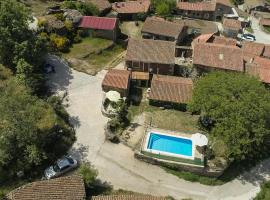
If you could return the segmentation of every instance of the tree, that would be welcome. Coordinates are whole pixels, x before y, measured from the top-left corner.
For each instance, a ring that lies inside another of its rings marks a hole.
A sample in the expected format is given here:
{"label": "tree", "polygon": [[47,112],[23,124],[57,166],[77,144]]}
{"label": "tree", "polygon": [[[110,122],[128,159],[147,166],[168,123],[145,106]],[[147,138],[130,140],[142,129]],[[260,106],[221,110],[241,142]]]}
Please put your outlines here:
{"label": "tree", "polygon": [[[60,114],[61,109],[59,109],[57,113],[54,106],[34,96],[32,96],[26,88],[12,77],[9,77],[9,73],[5,72],[0,81],[0,164],[0,172],[6,174],[13,176],[19,171],[29,172],[47,162],[50,162],[65,154],[75,140],[75,135],[72,128]],[[2,69],[0,71],[7,71]],[[0,175],[1,178],[4,175]]]}
{"label": "tree", "polygon": [[79,173],[83,178],[85,184],[88,188],[92,186],[95,182],[98,174],[98,171],[89,163],[85,163],[81,164],[81,165],[79,169]]}
{"label": "tree", "polygon": [[171,14],[172,14],[172,13],[176,6],[176,1],[174,0],[152,0],[152,4],[154,7],[157,14],[163,16],[167,16]]}
{"label": "tree", "polygon": [[201,114],[200,120],[201,126],[205,129],[209,131],[210,139],[212,145],[216,146],[215,143],[222,144],[223,148],[219,153],[224,151],[224,157],[230,161],[251,158],[251,159],[263,156],[267,151],[268,147],[266,143],[269,139],[270,133],[270,95],[268,90],[255,78],[243,74],[235,73],[215,72],[207,75],[198,80],[195,86],[191,103],[188,106],[189,111]]}
{"label": "tree", "polygon": [[[40,86],[41,81],[42,77],[41,73],[41,65],[43,61],[44,56],[47,51],[46,45],[46,41],[40,37],[35,34],[32,30],[29,30],[28,24],[32,19],[29,11],[23,4],[18,2],[14,0],[2,0],[0,3],[0,63],[10,68],[15,72],[17,71],[17,67],[20,67],[19,77],[22,75],[22,64],[25,67],[32,68],[31,70],[34,75],[30,78],[37,84],[31,84],[32,90],[37,93],[41,88],[34,88],[34,86]],[[24,59],[24,65],[22,62]],[[32,67],[28,66],[31,65]]]}
{"label": "tree", "polygon": [[261,190],[254,199],[255,200],[266,200],[270,199],[270,183],[269,181],[264,183],[263,183],[261,187]]}

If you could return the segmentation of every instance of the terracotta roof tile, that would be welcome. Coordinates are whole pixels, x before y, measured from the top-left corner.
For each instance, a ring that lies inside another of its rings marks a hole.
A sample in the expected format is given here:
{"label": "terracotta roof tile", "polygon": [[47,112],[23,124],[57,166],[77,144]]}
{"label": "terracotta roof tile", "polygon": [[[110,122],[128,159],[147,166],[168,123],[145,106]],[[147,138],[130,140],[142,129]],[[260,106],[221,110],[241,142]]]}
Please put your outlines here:
{"label": "terracotta roof tile", "polygon": [[270,26],[270,19],[261,18],[263,19],[260,20],[260,24],[263,26]]}
{"label": "terracotta roof tile", "polygon": [[247,73],[252,74],[250,75],[258,76],[258,77],[262,82],[266,83],[270,83],[270,59],[260,57],[256,56],[258,57],[255,57],[252,63],[248,63],[246,69],[247,69]]}
{"label": "terracotta roof tile", "polygon": [[253,42],[249,42],[245,41],[242,43],[242,47],[244,54],[251,54],[255,55],[260,56],[263,54],[264,48],[264,44]]}
{"label": "terracotta roof tile", "polygon": [[102,196],[94,196],[93,195],[92,200],[166,200],[166,198],[164,197],[156,197],[148,195],[108,195],[104,196],[100,195]]}
{"label": "terracotta roof tile", "polygon": [[197,3],[183,2],[181,1],[177,3],[177,8],[181,10],[199,11],[215,11],[216,8],[216,4],[212,2],[195,2]]}
{"label": "terracotta roof tile", "polygon": [[124,70],[114,69],[112,69],[108,71],[105,76],[102,83],[102,86],[104,86],[121,89],[128,89],[128,87],[130,76],[130,71]]}
{"label": "terracotta roof tile", "polygon": [[214,33],[211,33],[207,34],[203,34],[199,36],[192,41],[196,42],[206,42],[212,37]]}
{"label": "terracotta roof tile", "polygon": [[127,61],[134,61],[152,63],[173,64],[175,63],[175,43],[173,42],[164,41],[158,40],[138,39],[130,39],[128,44],[126,58]]}
{"label": "terracotta roof tile", "polygon": [[192,80],[190,78],[186,78],[171,76],[158,75],[154,75],[151,84],[151,93],[150,91],[149,99],[167,102],[180,103],[186,103],[190,101],[192,96],[193,84]]}
{"label": "terracotta roof tile", "polygon": [[201,65],[207,67],[222,69],[236,71],[244,71],[244,64],[242,50],[239,48],[235,46],[227,46],[218,44],[210,43],[195,43],[193,53],[193,63],[197,65]]}
{"label": "terracotta roof tile", "polygon": [[225,18],[223,21],[223,27],[226,28],[238,30],[242,28],[241,23],[240,21],[233,19],[229,19]]}
{"label": "terracotta roof tile", "polygon": [[237,40],[230,38],[223,37],[219,36],[213,36],[213,40],[211,41],[212,43],[225,45],[236,46],[237,42]]}
{"label": "terracotta roof tile", "polygon": [[265,57],[270,58],[270,45],[265,45],[265,47],[263,55]]}
{"label": "terracotta roof tile", "polygon": [[151,3],[150,0],[137,0],[135,1],[117,2],[113,3],[112,5],[112,9],[117,12],[122,14],[127,13],[127,14],[140,13],[148,12]]}
{"label": "terracotta roof tile", "polygon": [[142,72],[132,71],[131,75],[132,73],[132,79],[137,80],[149,80],[149,73],[146,72]]}
{"label": "terracotta roof tile", "polygon": [[68,176],[49,180],[39,181],[33,182],[25,185],[10,192],[7,196],[9,200],[83,200],[86,198],[85,189],[84,183],[81,177],[77,175],[71,175],[73,176]]}
{"label": "terracotta roof tile", "polygon": [[165,20],[161,18],[155,17],[148,17],[145,22],[142,29],[142,32],[160,35],[165,36],[172,37],[176,39],[178,38],[180,34],[183,30],[184,29],[184,25],[179,23],[170,22]]}
{"label": "terracotta roof tile", "polygon": [[79,27],[84,28],[89,28],[103,30],[113,30],[115,28],[117,20],[117,18],[100,17],[92,16],[83,16],[83,17],[80,23]]}

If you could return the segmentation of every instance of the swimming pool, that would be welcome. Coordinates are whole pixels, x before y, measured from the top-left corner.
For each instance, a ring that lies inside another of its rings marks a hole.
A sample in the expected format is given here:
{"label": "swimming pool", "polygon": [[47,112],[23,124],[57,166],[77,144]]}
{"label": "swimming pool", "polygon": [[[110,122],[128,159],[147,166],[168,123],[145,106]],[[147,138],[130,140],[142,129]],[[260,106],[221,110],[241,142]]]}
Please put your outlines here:
{"label": "swimming pool", "polygon": [[188,158],[193,159],[193,147],[192,140],[190,139],[178,136],[170,135],[159,133],[153,132],[149,132],[148,135],[148,140],[147,145],[145,150],[146,150],[152,153],[160,154],[178,157]]}

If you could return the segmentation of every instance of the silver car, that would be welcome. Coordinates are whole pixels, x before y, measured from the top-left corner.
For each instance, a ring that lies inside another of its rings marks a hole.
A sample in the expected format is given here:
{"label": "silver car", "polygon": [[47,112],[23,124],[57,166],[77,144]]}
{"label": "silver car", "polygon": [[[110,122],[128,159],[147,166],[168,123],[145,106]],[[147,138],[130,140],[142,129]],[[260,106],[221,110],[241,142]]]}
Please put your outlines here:
{"label": "silver car", "polygon": [[48,179],[49,179],[57,177],[77,167],[78,165],[78,161],[73,158],[69,156],[65,156],[64,158],[58,159],[54,165],[47,168],[44,173],[47,180]]}

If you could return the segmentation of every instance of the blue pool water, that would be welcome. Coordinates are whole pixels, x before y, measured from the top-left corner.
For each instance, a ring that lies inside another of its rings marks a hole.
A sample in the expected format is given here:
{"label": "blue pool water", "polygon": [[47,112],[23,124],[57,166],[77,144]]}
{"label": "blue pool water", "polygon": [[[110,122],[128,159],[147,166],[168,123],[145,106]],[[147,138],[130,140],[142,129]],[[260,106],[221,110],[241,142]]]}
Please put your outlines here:
{"label": "blue pool water", "polygon": [[148,142],[147,148],[153,150],[176,154],[187,156],[192,156],[192,141],[188,139],[180,138],[171,136],[163,135],[151,132],[150,135]]}

